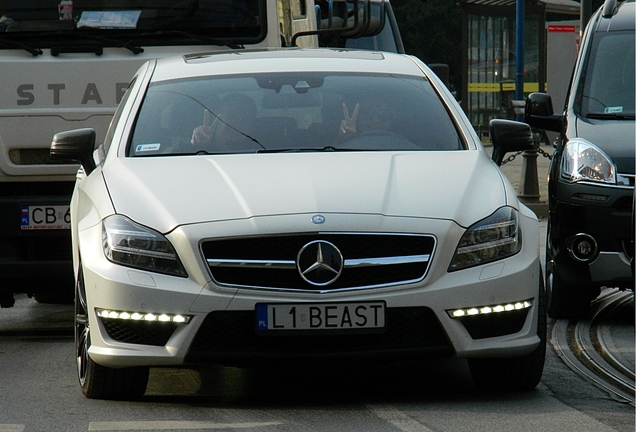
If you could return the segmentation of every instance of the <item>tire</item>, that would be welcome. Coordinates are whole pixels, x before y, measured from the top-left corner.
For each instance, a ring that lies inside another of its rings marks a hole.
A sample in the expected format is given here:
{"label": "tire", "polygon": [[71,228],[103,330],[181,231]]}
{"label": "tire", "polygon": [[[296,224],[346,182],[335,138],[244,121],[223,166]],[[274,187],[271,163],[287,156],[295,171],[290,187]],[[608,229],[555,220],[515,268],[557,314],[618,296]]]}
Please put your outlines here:
{"label": "tire", "polygon": [[546,291],[549,317],[556,319],[581,319],[586,317],[589,313],[591,302],[594,297],[590,289],[574,286],[567,283],[558,275],[554,261],[551,260],[546,262]]}
{"label": "tire", "polygon": [[540,343],[534,351],[526,356],[514,358],[501,358],[469,359],[468,363],[473,381],[481,391],[518,391],[534,389],[540,382],[545,362],[547,337],[547,323],[545,303],[545,288],[543,282],[543,277],[541,273],[538,301],[538,323],[537,334],[540,339]]}
{"label": "tire", "polygon": [[83,271],[80,265],[77,283],[76,282],[74,331],[75,339],[75,355],[79,382],[82,392],[87,398],[96,399],[131,400],[140,398],[145,392],[149,376],[149,367],[134,367],[117,369],[102,366],[94,362],[87,353],[90,347],[90,327],[86,300]]}
{"label": "tire", "polygon": [[569,271],[572,275],[576,275],[577,269],[564,262],[564,258],[559,258],[553,254],[553,244],[560,241],[552,238],[552,221],[548,219],[545,256],[546,258],[546,281],[545,279],[547,311],[550,317],[556,319],[581,319],[586,317],[589,313],[592,300],[599,295],[600,289],[587,284],[582,279],[580,284],[573,284],[566,282],[559,272]]}

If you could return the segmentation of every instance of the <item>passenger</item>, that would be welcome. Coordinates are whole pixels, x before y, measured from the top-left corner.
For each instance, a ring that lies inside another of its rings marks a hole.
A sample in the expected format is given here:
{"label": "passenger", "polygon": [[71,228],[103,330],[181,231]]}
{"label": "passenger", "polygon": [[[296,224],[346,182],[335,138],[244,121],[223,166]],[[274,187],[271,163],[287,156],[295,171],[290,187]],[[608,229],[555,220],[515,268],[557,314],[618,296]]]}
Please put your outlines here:
{"label": "passenger", "polygon": [[339,140],[342,141],[346,139],[350,139],[358,133],[363,133],[375,130],[388,130],[391,125],[390,111],[382,98],[378,97],[372,97],[356,104],[351,116],[346,103],[342,104],[344,119],[341,121],[339,129]]}
{"label": "passenger", "polygon": [[221,152],[249,151],[260,147],[250,135],[257,113],[256,106],[251,98],[241,93],[234,93],[225,97],[222,102],[220,112],[215,114],[205,109],[203,124],[194,129],[191,140],[191,144],[208,151]]}

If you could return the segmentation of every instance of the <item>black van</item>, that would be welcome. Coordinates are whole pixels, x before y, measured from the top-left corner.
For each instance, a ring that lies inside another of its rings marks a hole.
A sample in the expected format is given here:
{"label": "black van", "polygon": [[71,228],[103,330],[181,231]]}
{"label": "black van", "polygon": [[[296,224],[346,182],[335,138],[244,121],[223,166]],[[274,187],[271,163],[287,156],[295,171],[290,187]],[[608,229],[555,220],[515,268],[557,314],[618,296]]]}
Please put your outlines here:
{"label": "black van", "polygon": [[546,249],[546,285],[550,317],[556,318],[580,318],[587,315],[592,300],[598,296],[602,287],[634,288],[633,260],[634,256],[634,183],[636,138],[635,119],[635,19],[636,13],[634,0],[606,0],[603,6],[592,16],[583,36],[580,52],[573,73],[563,114],[553,114],[551,97],[544,93],[533,93],[527,98],[525,121],[533,127],[559,132],[549,172],[549,210]]}

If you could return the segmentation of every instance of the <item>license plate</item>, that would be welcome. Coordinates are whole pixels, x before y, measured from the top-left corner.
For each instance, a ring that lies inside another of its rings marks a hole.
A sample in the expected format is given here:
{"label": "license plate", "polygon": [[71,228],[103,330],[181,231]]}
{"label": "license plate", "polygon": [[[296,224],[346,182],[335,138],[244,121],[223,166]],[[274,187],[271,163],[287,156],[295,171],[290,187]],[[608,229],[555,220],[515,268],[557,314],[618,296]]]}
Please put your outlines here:
{"label": "license plate", "polygon": [[381,301],[349,303],[309,303],[287,304],[256,304],[257,330],[266,331],[321,330],[350,330],[381,329],[385,327],[385,302]]}
{"label": "license plate", "polygon": [[21,230],[49,230],[70,229],[70,211],[68,205],[43,205],[41,206],[21,206]]}

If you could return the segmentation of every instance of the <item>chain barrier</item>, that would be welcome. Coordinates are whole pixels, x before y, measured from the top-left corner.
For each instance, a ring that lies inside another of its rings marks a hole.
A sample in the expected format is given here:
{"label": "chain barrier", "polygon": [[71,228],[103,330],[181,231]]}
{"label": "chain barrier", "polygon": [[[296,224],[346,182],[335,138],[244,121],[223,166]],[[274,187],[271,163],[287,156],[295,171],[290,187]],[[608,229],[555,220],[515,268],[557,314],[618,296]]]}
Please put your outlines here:
{"label": "chain barrier", "polygon": [[538,150],[537,148],[538,153],[547,158],[550,160],[552,159],[552,154],[549,153],[545,151],[539,147]]}
{"label": "chain barrier", "polygon": [[[512,154],[505,159],[501,162],[501,166],[505,165],[505,164],[513,161],[518,156],[523,153],[523,151],[519,151],[514,154]],[[539,154],[546,158],[550,160],[552,159],[552,154],[549,153],[545,151],[539,147],[539,148],[536,149]]]}
{"label": "chain barrier", "polygon": [[518,151],[518,152],[509,156],[501,162],[500,166],[502,166],[509,162],[512,162],[516,157],[522,153],[522,151]]}

